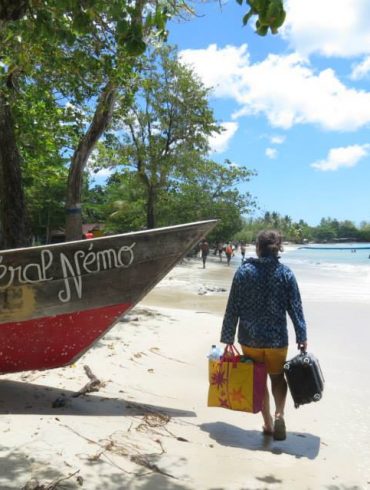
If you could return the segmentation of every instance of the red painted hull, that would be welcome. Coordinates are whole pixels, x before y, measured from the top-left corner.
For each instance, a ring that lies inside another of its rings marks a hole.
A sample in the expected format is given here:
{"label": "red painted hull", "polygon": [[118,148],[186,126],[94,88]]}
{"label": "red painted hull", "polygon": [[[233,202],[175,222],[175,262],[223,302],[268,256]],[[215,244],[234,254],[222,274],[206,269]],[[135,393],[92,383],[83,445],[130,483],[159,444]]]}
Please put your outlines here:
{"label": "red painted hull", "polygon": [[1,325],[0,334],[0,372],[6,373],[29,370],[44,370],[67,365],[73,362],[79,357],[114,324],[117,320],[132,305],[128,304],[121,304],[71,313],[17,322],[5,323]]}

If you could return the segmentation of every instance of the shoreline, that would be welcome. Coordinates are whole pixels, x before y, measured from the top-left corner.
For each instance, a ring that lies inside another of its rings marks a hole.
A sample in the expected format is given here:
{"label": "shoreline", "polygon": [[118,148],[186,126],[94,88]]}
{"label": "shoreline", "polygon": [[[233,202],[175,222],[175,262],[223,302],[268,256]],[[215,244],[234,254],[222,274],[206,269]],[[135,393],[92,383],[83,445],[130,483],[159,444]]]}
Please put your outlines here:
{"label": "shoreline", "polygon": [[[320,277],[315,284],[313,275],[300,271],[299,281],[308,327],[309,349],[320,359],[326,382],[322,401],[295,409],[290,398],[287,402],[286,415],[288,435],[287,441],[274,441],[261,435],[262,419],[260,414],[253,415],[206,406],[208,383],[206,357],[212,344],[218,342],[225,305],[235,268],[218,263],[218,259],[207,261],[207,268],[203,271],[200,259],[187,260],[175,267],[156,288],[74,365],[52,371],[19,373],[0,377],[0,428],[2,439],[0,458],[0,490],[20,489],[33,479],[43,484],[67,478],[59,488],[150,490],[259,490],[267,488],[271,490],[334,490],[370,488],[369,410],[370,390],[367,379],[370,368],[368,352],[370,304],[322,294],[335,281],[337,276]],[[73,397],[87,382],[84,364],[103,382],[98,392]],[[289,325],[290,344],[288,356],[296,355],[293,328]],[[56,399],[64,403],[55,406]]]}

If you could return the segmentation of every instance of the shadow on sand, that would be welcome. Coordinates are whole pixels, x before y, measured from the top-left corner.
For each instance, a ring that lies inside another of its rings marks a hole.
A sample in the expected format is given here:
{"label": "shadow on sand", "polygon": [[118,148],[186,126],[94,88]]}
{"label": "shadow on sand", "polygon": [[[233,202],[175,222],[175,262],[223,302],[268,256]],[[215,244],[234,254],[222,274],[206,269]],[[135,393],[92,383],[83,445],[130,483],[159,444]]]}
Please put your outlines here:
{"label": "shadow on sand", "polygon": [[[165,414],[171,417],[195,417],[195,412],[147,404],[140,404],[122,399],[89,394],[78,397],[73,397],[74,392],[53,387],[16,381],[2,380],[0,383],[0,414],[54,414],[93,416],[101,415],[108,416],[131,416],[144,415],[152,412]],[[65,402],[60,404],[55,404],[56,399]]]}
{"label": "shadow on sand", "polygon": [[[0,454],[0,489],[5,490],[44,489],[77,490],[81,489],[81,484],[77,478],[86,477],[86,472],[89,473],[88,468],[79,471],[77,467],[69,468],[57,468],[41,463],[37,464],[37,471],[35,471],[35,460],[28,454],[18,449],[2,447]],[[140,481],[140,490],[191,490],[192,487],[181,481],[167,477],[163,475],[149,472],[148,469],[138,467],[137,471],[130,474],[111,466],[108,474],[104,461],[100,459],[94,462],[87,462],[88,465],[101,467],[102,475],[92,481],[91,476],[83,483],[83,488],[88,488],[96,490],[120,490],[138,487]],[[32,486],[30,480],[34,480]],[[36,481],[39,486],[35,486]]]}
{"label": "shadow on sand", "polygon": [[200,425],[200,429],[209,433],[211,438],[221,445],[252,450],[267,451],[277,455],[282,454],[288,454],[300,458],[314,459],[318,456],[320,448],[320,438],[311,434],[305,433],[288,432],[286,441],[274,441],[271,436],[263,436],[262,432],[254,430],[245,430],[227,423],[221,422],[209,423]]}

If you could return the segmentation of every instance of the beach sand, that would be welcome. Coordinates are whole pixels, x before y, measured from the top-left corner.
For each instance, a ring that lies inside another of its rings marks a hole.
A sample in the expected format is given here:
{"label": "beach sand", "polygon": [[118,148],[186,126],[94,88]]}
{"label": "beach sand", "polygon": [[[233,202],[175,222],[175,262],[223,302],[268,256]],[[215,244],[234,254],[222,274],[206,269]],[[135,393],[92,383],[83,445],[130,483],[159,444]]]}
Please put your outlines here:
{"label": "beach sand", "polygon": [[[360,298],[345,294],[345,285],[338,289],[335,276],[330,275],[315,282],[315,275],[296,274],[301,290],[309,332],[309,348],[320,360],[326,382],[323,400],[295,409],[288,395],[286,414],[288,439],[280,442],[261,436],[261,416],[207,407],[207,355],[212,344],[218,343],[223,314],[234,270],[211,256],[204,271],[198,258],[179,265],[135,308],[73,366],[44,372],[28,372],[2,376],[0,382],[0,490],[28,488],[179,490],[307,489],[350,490],[370,488],[370,386],[368,380],[370,369],[369,342],[370,303],[363,294]],[[83,368],[86,364],[103,383],[98,392],[72,397],[89,381]],[[294,332],[290,323],[290,356],[295,355]]]}

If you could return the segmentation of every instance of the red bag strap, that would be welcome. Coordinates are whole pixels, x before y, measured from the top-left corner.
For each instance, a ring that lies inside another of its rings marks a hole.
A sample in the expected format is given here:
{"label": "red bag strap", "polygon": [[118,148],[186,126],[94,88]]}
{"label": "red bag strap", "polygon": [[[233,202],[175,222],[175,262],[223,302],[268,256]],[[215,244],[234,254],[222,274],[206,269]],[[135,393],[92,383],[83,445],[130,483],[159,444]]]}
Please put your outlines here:
{"label": "red bag strap", "polygon": [[237,349],[234,344],[227,344],[225,347],[224,354],[229,353],[231,353],[235,355],[240,355],[239,351]]}
{"label": "red bag strap", "polygon": [[238,362],[239,358],[240,358],[240,354],[236,347],[232,344],[227,344],[224,351],[223,355],[221,359],[223,361],[231,362],[235,363]]}

